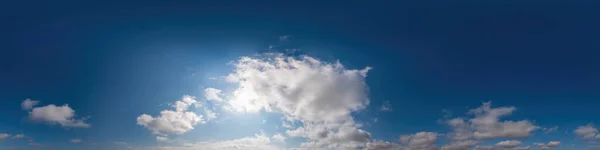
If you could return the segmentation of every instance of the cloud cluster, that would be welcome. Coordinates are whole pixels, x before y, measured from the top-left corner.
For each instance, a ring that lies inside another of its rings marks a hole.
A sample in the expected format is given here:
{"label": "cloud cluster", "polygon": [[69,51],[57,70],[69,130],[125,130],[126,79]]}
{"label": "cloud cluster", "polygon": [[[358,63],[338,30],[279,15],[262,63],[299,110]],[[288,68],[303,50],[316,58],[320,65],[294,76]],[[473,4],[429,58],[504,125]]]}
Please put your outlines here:
{"label": "cloud cluster", "polygon": [[227,81],[238,85],[237,89],[231,94],[228,103],[232,111],[257,112],[261,111],[282,113],[290,123],[302,124],[300,128],[287,130],[287,135],[307,138],[308,142],[301,144],[305,147],[318,148],[363,147],[370,139],[370,133],[360,129],[354,122],[351,113],[365,108],[370,103],[367,94],[367,87],[365,80],[369,67],[361,70],[346,69],[341,63],[327,63],[308,56],[303,56],[299,58],[285,57],[280,54],[274,54],[261,58],[242,57],[235,64],[235,71],[226,77]]}
{"label": "cloud cluster", "polygon": [[165,146],[142,148],[148,150],[281,150],[284,148],[279,147],[272,142],[274,140],[263,134],[256,134],[255,136],[238,139],[223,141],[213,141],[193,143],[187,143],[180,146]]}
{"label": "cloud cluster", "polygon": [[[257,57],[243,57],[232,63],[235,67],[234,71],[225,77],[226,81],[237,86],[233,91],[224,91],[214,88],[204,88],[204,99],[223,108],[222,110],[247,113],[278,113],[282,115],[282,126],[285,130],[284,134],[278,133],[270,137],[262,134],[235,140],[188,143],[183,146],[167,146],[148,148],[165,150],[198,149],[282,149],[276,144],[285,144],[287,138],[301,138],[300,149],[355,149],[378,150],[470,150],[474,148],[478,150],[529,150],[531,146],[522,146],[522,141],[510,140],[517,138],[529,138],[533,132],[540,129],[550,133],[558,128],[541,128],[528,120],[503,120],[517,110],[514,106],[498,107],[492,107],[491,102],[486,102],[476,108],[469,110],[466,116],[447,119],[444,123],[451,127],[452,131],[447,134],[442,134],[434,132],[420,132],[413,134],[400,136],[398,141],[394,142],[379,140],[373,140],[370,133],[360,128],[363,126],[355,121],[352,114],[365,109],[370,103],[368,96],[368,87],[365,81],[370,68],[358,69],[347,69],[340,63],[327,63],[309,56],[289,57],[279,54],[270,54]],[[172,105],[175,110],[163,110],[158,117],[153,117],[147,114],[143,114],[137,118],[138,124],[147,128],[157,134],[156,141],[168,141],[167,134],[182,134],[194,129],[195,125],[216,118],[216,113],[211,109],[204,109],[205,117],[188,110],[192,105],[200,106],[193,96],[186,96]],[[490,146],[477,145],[484,140],[492,139],[509,139]],[[581,135],[590,136],[597,136],[598,130],[581,129]],[[451,140],[445,145],[437,146],[438,138],[445,135]],[[535,145],[541,148],[553,148],[561,144],[554,141],[547,144]],[[392,111],[390,103],[386,102],[377,110],[382,111]]]}
{"label": "cloud cluster", "polygon": [[534,125],[530,120],[510,121],[501,121],[500,118],[510,115],[517,108],[513,107],[505,107],[491,108],[491,102],[486,102],[479,107],[471,110],[467,113],[475,116],[471,119],[459,118],[455,118],[447,121],[447,124],[453,128],[453,132],[450,133],[451,138],[455,140],[480,139],[507,138],[526,138],[530,136],[532,132],[540,128],[541,127]]}
{"label": "cloud cluster", "polygon": [[371,142],[367,143],[365,149],[368,150],[402,150],[404,149],[401,145],[391,142],[380,140],[374,140]]}
{"label": "cloud cluster", "polygon": [[[580,126],[572,132],[574,133],[582,139],[589,141],[586,143],[591,144],[595,144],[596,142],[592,140],[599,139],[600,139],[600,137],[599,130],[591,123],[583,126]],[[590,148],[596,148],[600,147],[600,146],[596,145],[589,145]]]}
{"label": "cloud cluster", "polygon": [[576,130],[572,131],[577,135],[584,139],[589,139],[596,138],[600,139],[600,134],[597,133],[599,132],[597,128],[595,128],[593,124],[589,124],[584,126],[579,126]]}
{"label": "cloud cluster", "polygon": [[165,110],[161,111],[159,117],[153,117],[147,114],[143,114],[137,117],[137,124],[145,127],[150,130],[155,134],[163,135],[166,134],[182,134],[191,130],[195,128],[193,127],[203,121],[202,115],[198,115],[193,112],[187,111],[189,107],[196,103],[195,97],[186,95],[180,100],[175,102],[172,106],[176,111],[169,110]]}
{"label": "cloud cluster", "polygon": [[474,140],[465,140],[463,141],[455,141],[441,147],[441,150],[470,150],[479,143],[480,142],[478,142]]}
{"label": "cloud cluster", "polygon": [[274,135],[270,138],[275,141],[277,142],[284,143],[285,143],[286,136],[285,138],[281,133],[280,135],[279,133]]}
{"label": "cloud cluster", "polygon": [[163,142],[170,140],[167,138],[169,137],[160,136],[156,136],[156,141]]}
{"label": "cloud cluster", "polygon": [[439,134],[438,133],[430,132],[419,132],[412,135],[404,135],[399,138],[400,142],[405,145],[406,149],[411,150],[435,150],[437,149],[436,144],[437,143]]}
{"label": "cloud cluster", "polygon": [[370,133],[367,132],[355,126],[354,123],[349,122],[342,124],[331,124],[315,123],[317,124],[308,123],[303,126],[293,129],[287,130],[286,134],[292,137],[300,137],[308,139],[309,141],[301,144],[301,147],[312,149],[325,148],[352,149],[363,148],[366,143],[370,141],[371,137]]}
{"label": "cloud cluster", "polygon": [[522,142],[521,141],[511,140],[507,140],[509,141],[505,141],[497,142],[499,143],[495,144],[495,147],[500,148],[507,149],[511,149],[516,147],[522,144]]}
{"label": "cloud cluster", "polygon": [[3,139],[5,139],[11,136],[10,134],[4,133],[0,133],[0,140]]}
{"label": "cloud cluster", "polygon": [[222,92],[221,90],[213,88],[206,88],[204,91],[204,95],[206,100],[209,100],[218,102],[222,102],[223,100],[222,96],[223,96],[221,92]]}
{"label": "cloud cluster", "polygon": [[21,104],[22,108],[25,110],[29,110],[29,118],[34,121],[46,123],[51,124],[57,124],[63,127],[71,127],[88,128],[92,126],[85,122],[84,119],[75,119],[76,114],[74,110],[67,104],[61,106],[57,106],[52,104],[46,106],[38,107],[33,107],[39,103],[39,101],[34,101],[29,99],[25,99]]}
{"label": "cloud cluster", "polygon": [[542,143],[534,143],[533,145],[540,148],[540,149],[545,150],[550,150],[554,148],[559,146],[561,143],[558,141],[550,141],[550,142],[546,144]]}

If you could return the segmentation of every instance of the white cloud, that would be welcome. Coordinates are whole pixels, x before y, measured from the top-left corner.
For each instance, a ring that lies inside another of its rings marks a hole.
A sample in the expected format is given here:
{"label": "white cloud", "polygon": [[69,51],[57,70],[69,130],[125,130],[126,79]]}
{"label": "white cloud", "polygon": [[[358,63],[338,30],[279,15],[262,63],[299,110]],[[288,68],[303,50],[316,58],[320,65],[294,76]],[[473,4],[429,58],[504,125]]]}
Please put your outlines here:
{"label": "white cloud", "polygon": [[554,132],[558,130],[558,126],[555,126],[551,128],[542,128],[542,129],[545,133],[549,133]]}
{"label": "white cloud", "polygon": [[419,132],[412,135],[404,135],[399,138],[400,142],[405,145],[408,149],[409,150],[435,150],[437,149],[436,144],[437,143],[439,134],[438,133],[430,132]]}
{"label": "white cloud", "polygon": [[471,124],[475,127],[474,137],[479,139],[502,138],[525,138],[530,136],[531,132],[539,128],[538,126],[533,125],[530,121],[526,120],[516,121],[499,121],[500,117],[506,116],[511,114],[517,108],[513,107],[507,107],[491,108],[491,102],[486,102],[480,107],[472,110],[468,113],[474,114],[476,117],[470,120]]}
{"label": "white cloud", "polygon": [[184,95],[182,99],[178,101],[174,102],[176,103],[171,106],[176,109],[177,112],[182,112],[188,110],[189,107],[198,102],[195,99],[195,97],[187,95]]}
{"label": "white cloud", "polygon": [[5,133],[0,133],[0,140],[10,137],[12,135]]}
{"label": "white cloud", "polygon": [[478,144],[478,142],[473,140],[467,140],[465,141],[456,141],[443,146],[442,146],[441,150],[469,150],[473,149],[474,146]]}
{"label": "white cloud", "polygon": [[75,127],[88,128],[92,125],[85,123],[83,119],[75,119],[75,111],[67,104],[61,106],[57,106],[52,104],[46,106],[33,108],[29,113],[29,117],[31,120],[48,123],[49,124],[58,124],[64,127]]}
{"label": "white cloud", "polygon": [[351,112],[365,108],[369,101],[367,97],[367,86],[364,81],[368,68],[361,70],[346,70],[341,63],[330,64],[323,62],[311,57],[305,56],[300,59],[277,55],[264,59],[255,59],[248,57],[241,58],[236,65],[236,70],[228,77],[236,79],[232,81],[239,84],[238,88],[233,93],[232,98],[229,102],[236,111],[256,112],[263,109],[270,112],[272,107],[276,108],[288,116],[308,121],[338,121],[349,120]]}
{"label": "white cloud", "polygon": [[449,133],[450,138],[454,140],[467,140],[472,138],[473,136],[473,132],[470,125],[462,118],[455,118],[450,120],[449,121],[448,119],[447,124],[453,128],[453,132]]}
{"label": "white cloud", "polygon": [[190,106],[196,102],[194,97],[185,95],[181,100],[176,102],[173,106],[177,111],[165,110],[161,111],[159,117],[153,117],[147,114],[140,115],[137,119],[137,124],[145,127],[150,130],[155,134],[182,134],[193,129],[195,125],[196,125],[202,121],[202,116],[195,113],[186,111]]}
{"label": "white cloud", "polygon": [[551,150],[556,147],[558,147],[561,143],[558,141],[550,141],[550,142],[546,144],[542,143],[534,143],[533,145],[540,148],[540,149],[545,150]]}
{"label": "white cloud", "polygon": [[478,150],[492,150],[496,149],[492,146],[482,146],[478,145],[478,147],[477,145],[475,149]]}
{"label": "white cloud", "polygon": [[295,127],[293,126],[289,123],[285,121],[282,121],[282,127],[289,129],[291,129]]}
{"label": "white cloud", "polygon": [[584,139],[589,139],[594,137],[599,132],[598,129],[595,128],[593,124],[590,123],[590,124],[583,126],[578,127],[577,129],[573,131],[574,133]]}
{"label": "white cloud", "polygon": [[164,142],[169,140],[168,137],[160,136],[156,136],[156,140],[160,142]]}
{"label": "white cloud", "polygon": [[321,124],[323,123],[314,124],[308,123],[301,127],[294,129],[286,131],[286,134],[293,137],[303,137],[308,139],[308,142],[302,143],[302,147],[310,149],[316,149],[325,147],[332,148],[338,148],[338,149],[351,147],[352,148],[362,148],[366,143],[370,141],[371,137],[370,133],[367,132],[361,129],[358,129],[353,122],[349,122],[342,124]]}
{"label": "white cloud", "polygon": [[284,136],[279,133],[275,134],[270,138],[273,139],[273,140],[281,143],[285,143],[285,139],[286,139]]}
{"label": "white cloud", "polygon": [[206,118],[208,120],[212,120],[217,118],[216,113],[215,113],[209,109],[204,109]]}
{"label": "white cloud", "polygon": [[27,110],[27,111],[32,109],[33,107],[34,106],[38,104],[40,102],[38,101],[37,101],[29,99],[25,99],[21,104],[21,106],[23,110]]}
{"label": "white cloud", "polygon": [[301,127],[286,131],[287,135],[307,138],[309,140],[301,145],[305,147],[318,148],[364,147],[366,143],[370,141],[370,134],[358,128],[355,124],[351,113],[365,108],[370,103],[367,94],[367,87],[365,80],[368,67],[362,70],[349,70],[339,63],[330,64],[305,55],[298,59],[277,54],[272,54],[263,59],[243,57],[238,60],[235,65],[236,69],[226,77],[226,81],[238,84],[238,88],[226,97],[230,98],[227,102],[229,110],[248,112],[257,112],[261,111],[282,113],[289,122],[300,122]]}
{"label": "white cloud", "polygon": [[14,139],[19,139],[27,137],[23,134],[17,134],[12,137]]}
{"label": "white cloud", "polygon": [[389,101],[385,101],[379,108],[379,111],[392,111],[392,109],[391,105]]}
{"label": "white cloud", "polygon": [[185,144],[181,146],[165,146],[144,148],[142,149],[151,150],[283,150],[283,148],[277,146],[272,143],[270,138],[262,134],[257,134],[253,137],[247,137],[239,139],[224,141],[212,141],[192,143]]}
{"label": "white cloud", "polygon": [[210,100],[220,102],[224,101],[223,100],[222,96],[223,96],[221,92],[222,92],[221,90],[213,88],[206,88],[204,91],[204,95],[206,100]]}
{"label": "white cloud", "polygon": [[80,143],[83,141],[80,139],[71,139],[70,142],[73,143]]}
{"label": "white cloud", "polygon": [[453,132],[450,133],[451,138],[457,140],[464,140],[473,138],[480,139],[505,138],[526,138],[530,136],[531,132],[540,128],[528,120],[512,121],[500,121],[500,118],[510,115],[517,108],[513,107],[507,107],[491,108],[491,102],[486,102],[479,107],[469,111],[468,113],[475,116],[466,122],[463,118],[455,118],[446,122],[453,128]]}
{"label": "white cloud", "polygon": [[560,145],[560,142],[558,141],[551,141],[546,145],[552,147],[556,147]]}
{"label": "white cloud", "polygon": [[508,149],[517,147],[518,146],[522,144],[522,143],[523,142],[514,140],[510,140],[509,141],[505,141],[497,142],[499,143],[495,144],[495,147]]}
{"label": "white cloud", "polygon": [[375,140],[366,144],[366,150],[405,150],[403,149],[405,148],[398,144],[386,141],[379,140]]}
{"label": "white cloud", "polygon": [[513,150],[530,150],[531,149],[530,146],[525,146],[527,147],[517,147],[510,149]]}

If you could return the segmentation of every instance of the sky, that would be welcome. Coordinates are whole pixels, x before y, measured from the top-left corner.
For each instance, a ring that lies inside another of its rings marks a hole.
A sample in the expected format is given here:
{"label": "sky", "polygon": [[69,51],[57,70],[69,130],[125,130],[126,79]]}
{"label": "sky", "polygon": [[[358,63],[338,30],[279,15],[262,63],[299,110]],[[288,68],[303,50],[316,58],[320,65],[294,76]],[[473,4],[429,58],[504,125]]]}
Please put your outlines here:
{"label": "sky", "polygon": [[490,1],[470,0],[460,1],[219,1],[66,1],[0,1],[0,143],[0,149],[17,150],[53,149],[58,150],[298,150],[306,149],[421,150],[587,150],[600,148],[600,58],[599,21],[595,19],[600,12],[597,1],[518,0]]}

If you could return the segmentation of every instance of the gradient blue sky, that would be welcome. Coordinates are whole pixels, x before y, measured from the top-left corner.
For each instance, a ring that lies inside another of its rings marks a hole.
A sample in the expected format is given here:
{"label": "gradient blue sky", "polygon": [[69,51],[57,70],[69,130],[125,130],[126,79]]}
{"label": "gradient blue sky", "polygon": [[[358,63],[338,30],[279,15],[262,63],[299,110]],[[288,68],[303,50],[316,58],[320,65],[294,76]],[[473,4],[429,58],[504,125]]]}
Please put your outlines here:
{"label": "gradient blue sky", "polygon": [[[296,57],[305,55],[330,63],[338,61],[348,69],[362,69],[367,66],[372,67],[364,81],[367,85],[369,103],[365,108],[352,113],[355,122],[374,139],[404,144],[398,140],[401,136],[424,132],[439,133],[436,145],[440,147],[453,141],[447,135],[453,129],[445,122],[451,118],[468,116],[467,112],[491,100],[492,107],[516,107],[515,111],[500,120],[528,120],[539,128],[525,138],[507,138],[477,139],[480,145],[493,145],[504,140],[518,140],[536,150],[534,143],[562,142],[556,150],[588,150],[597,139],[585,139],[574,132],[579,127],[600,122],[600,54],[599,3],[592,1],[479,1],[301,1],[231,1],[209,2],[196,1],[176,2],[138,1],[91,2],[83,1],[10,1],[0,2],[0,87],[0,132],[11,135],[0,140],[0,149],[14,148],[19,149],[108,149],[145,148],[177,145],[182,142],[225,141],[263,134],[269,137],[277,133],[289,136],[280,128],[282,113],[245,113],[217,110],[217,119],[196,125],[184,134],[167,135],[172,142],[158,142],[154,133],[135,121],[138,116],[146,113],[155,117],[163,110],[174,110],[169,106],[185,95],[195,96],[198,101],[205,101],[204,88],[213,87],[229,93],[237,88],[235,84],[225,83],[219,78],[233,72],[236,68],[231,64],[243,56],[260,57],[264,53],[281,53]],[[90,128],[68,127],[32,119],[28,110],[23,110],[21,103],[27,98],[41,102],[34,107],[66,104],[75,111],[75,119],[85,118]],[[283,148],[298,147],[308,139],[288,137]],[[379,110],[388,101],[391,111]],[[556,131],[544,133],[544,129],[558,127]],[[18,134],[23,134],[28,138],[11,138]],[[81,139],[81,143],[71,143],[71,139]],[[204,116],[202,109],[192,108]],[[280,36],[290,37],[280,41]],[[206,106],[218,107],[208,102]]]}

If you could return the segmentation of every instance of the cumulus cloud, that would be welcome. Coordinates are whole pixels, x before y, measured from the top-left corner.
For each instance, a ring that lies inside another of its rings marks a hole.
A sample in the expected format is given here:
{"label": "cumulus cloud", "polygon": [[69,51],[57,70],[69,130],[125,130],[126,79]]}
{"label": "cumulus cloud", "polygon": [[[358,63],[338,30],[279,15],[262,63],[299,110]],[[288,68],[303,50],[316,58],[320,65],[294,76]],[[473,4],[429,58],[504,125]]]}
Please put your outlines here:
{"label": "cumulus cloud", "polygon": [[[84,122],[84,119],[75,119],[74,117],[76,116],[75,112],[67,103],[62,106],[58,106],[51,104],[46,106],[32,108],[29,114],[29,118],[34,121],[42,122],[50,124],[58,124],[63,127],[73,127],[88,128],[92,126],[89,124]],[[26,99],[23,103],[26,103]],[[27,102],[28,104],[32,102]]]}
{"label": "cumulus cloud", "polygon": [[33,107],[34,106],[38,104],[40,102],[38,101],[37,101],[29,99],[25,99],[21,104],[22,109],[25,110],[31,110]]}
{"label": "cumulus cloud", "polygon": [[373,140],[373,141],[366,144],[366,150],[402,150],[404,149],[401,145],[394,143],[386,141],[380,140]]}
{"label": "cumulus cloud", "polygon": [[561,143],[558,141],[550,141],[550,142],[546,144],[544,143],[534,143],[533,145],[540,148],[540,149],[545,150],[551,150],[556,147],[558,147]]}
{"label": "cumulus cloud", "polygon": [[343,149],[362,148],[366,143],[370,141],[371,137],[370,133],[356,127],[353,122],[349,122],[342,124],[326,124],[320,123],[314,124],[308,123],[301,127],[294,129],[286,131],[286,134],[293,137],[301,137],[309,139],[309,142],[303,143],[301,145],[302,147],[312,149],[316,149],[325,147],[332,148]]}
{"label": "cumulus cloud", "polygon": [[492,150],[496,149],[492,146],[484,146],[478,145],[478,147],[477,145],[475,149],[478,150]]}
{"label": "cumulus cloud", "polygon": [[337,121],[349,119],[351,112],[365,108],[369,101],[367,97],[367,86],[364,81],[368,68],[361,70],[348,70],[340,63],[331,64],[323,62],[311,57],[305,56],[298,59],[278,55],[265,59],[256,59],[248,57],[241,58],[236,65],[236,70],[227,77],[239,85],[237,89],[233,92],[232,98],[229,102],[236,111],[256,112],[263,109],[270,112],[273,106],[288,116],[297,118],[308,121]]}
{"label": "cumulus cloud", "polygon": [[473,134],[474,137],[479,139],[502,138],[525,138],[530,136],[531,132],[539,128],[539,127],[534,125],[530,121],[526,120],[516,121],[499,121],[500,117],[506,116],[510,114],[517,109],[514,107],[507,107],[491,108],[491,102],[486,102],[480,107],[472,110],[468,113],[474,114],[476,117],[470,120],[471,124],[475,127],[475,131]]}
{"label": "cumulus cloud", "polygon": [[524,147],[517,147],[510,149],[513,150],[529,150],[532,148],[530,146],[526,146]]}
{"label": "cumulus cloud", "polygon": [[514,148],[522,144],[522,143],[523,142],[514,140],[508,140],[510,141],[505,141],[497,142],[499,143],[495,144],[495,147],[507,149]]}
{"label": "cumulus cloud", "polygon": [[12,137],[14,139],[19,139],[27,137],[23,134],[17,134]]}
{"label": "cumulus cloud", "polygon": [[221,92],[222,92],[221,90],[213,88],[206,88],[204,91],[204,95],[206,100],[216,101],[218,102],[222,102],[223,100],[222,96],[223,96]]}
{"label": "cumulus cloud", "polygon": [[189,107],[198,102],[195,99],[195,97],[187,95],[184,95],[182,99],[176,102],[171,106],[176,109],[177,112],[182,112],[188,110]]}
{"label": "cumulus cloud", "polygon": [[420,132],[410,135],[404,135],[399,138],[400,142],[405,145],[405,147],[409,150],[435,150],[437,149],[436,144],[437,143],[439,134],[438,133],[430,132]]}
{"label": "cumulus cloud", "polygon": [[590,139],[596,136],[597,136],[598,132],[599,132],[598,129],[595,128],[593,124],[592,125],[591,123],[584,126],[579,126],[576,130],[572,131],[577,135],[584,139]]}
{"label": "cumulus cloud", "polygon": [[486,102],[479,107],[471,110],[467,113],[475,116],[467,121],[463,118],[455,118],[447,121],[447,124],[453,128],[453,132],[450,133],[451,138],[457,140],[464,140],[473,138],[480,139],[505,138],[526,138],[530,136],[532,131],[534,131],[540,128],[528,120],[512,121],[501,121],[500,118],[510,115],[517,108],[513,107],[505,107],[491,108],[491,102]]}
{"label": "cumulus cloud", "polygon": [[209,120],[207,121],[215,119],[217,118],[216,113],[215,113],[209,109],[208,109],[203,110],[205,111],[205,115],[207,120]]}
{"label": "cumulus cloud", "polygon": [[160,136],[156,136],[156,140],[160,142],[164,142],[169,140],[168,137]]}
{"label": "cumulus cloud", "polygon": [[467,140],[472,138],[473,136],[473,130],[471,126],[462,118],[453,118],[455,119],[448,120],[447,123],[453,130],[454,131],[448,134],[451,139],[456,140]]}
{"label": "cumulus cloud", "polygon": [[165,110],[161,111],[159,117],[152,117],[151,115],[145,114],[140,115],[137,119],[137,124],[145,127],[150,130],[155,134],[182,134],[193,129],[195,125],[196,125],[202,121],[202,115],[197,115],[196,113],[187,111],[187,109],[193,104],[197,102],[194,97],[185,95],[181,100],[175,102],[172,106],[176,111],[169,110]]}
{"label": "cumulus cloud", "polygon": [[10,137],[12,135],[5,133],[0,133],[0,140]]}
{"label": "cumulus cloud", "polygon": [[273,54],[260,58],[242,57],[235,64],[235,70],[226,77],[227,82],[238,84],[238,88],[231,93],[227,102],[229,110],[247,112],[257,112],[261,111],[282,113],[290,123],[297,122],[303,126],[286,131],[287,135],[307,138],[308,142],[301,144],[306,147],[320,148],[325,147],[331,148],[348,147],[364,147],[366,143],[370,141],[370,133],[360,129],[355,124],[351,113],[365,108],[370,103],[367,94],[367,86],[365,82],[366,74],[370,67],[360,70],[346,69],[341,63],[327,63],[308,56],[304,56],[297,58],[284,56],[280,54]]}
{"label": "cumulus cloud", "polygon": [[287,139],[282,135],[278,133],[276,134],[275,134],[270,138],[277,142],[284,143],[285,143],[285,139]]}
{"label": "cumulus cloud", "polygon": [[83,141],[80,139],[71,139],[70,142],[73,143],[80,143]]}
{"label": "cumulus cloud", "polygon": [[467,140],[465,141],[456,141],[443,146],[442,146],[441,150],[469,150],[473,149],[474,146],[478,144],[478,142],[473,140]]}
{"label": "cumulus cloud", "polygon": [[239,139],[230,140],[224,141],[212,141],[192,143],[185,144],[181,146],[166,146],[154,147],[142,148],[149,150],[282,150],[283,148],[277,146],[272,143],[270,138],[262,134],[257,134],[253,137],[247,137]]}

